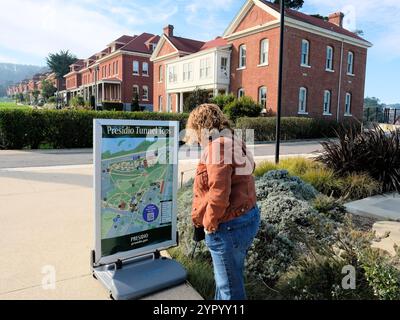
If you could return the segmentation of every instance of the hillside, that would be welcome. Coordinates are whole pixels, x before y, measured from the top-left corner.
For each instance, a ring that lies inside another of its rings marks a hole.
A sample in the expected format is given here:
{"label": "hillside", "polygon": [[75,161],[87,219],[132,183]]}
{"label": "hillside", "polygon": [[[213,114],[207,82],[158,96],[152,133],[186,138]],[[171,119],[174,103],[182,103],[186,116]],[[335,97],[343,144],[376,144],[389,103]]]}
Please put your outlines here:
{"label": "hillside", "polygon": [[34,74],[47,71],[46,67],[35,66],[31,65],[25,65],[6,63],[0,63],[0,97],[5,96],[6,94],[6,89],[8,86],[30,77],[32,77]]}

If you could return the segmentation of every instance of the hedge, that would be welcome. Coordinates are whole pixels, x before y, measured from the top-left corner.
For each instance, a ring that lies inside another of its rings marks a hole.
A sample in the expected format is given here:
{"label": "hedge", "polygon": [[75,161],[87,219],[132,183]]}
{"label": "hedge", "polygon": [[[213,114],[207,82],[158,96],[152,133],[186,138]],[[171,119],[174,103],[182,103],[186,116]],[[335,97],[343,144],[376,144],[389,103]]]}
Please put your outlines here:
{"label": "hedge", "polygon": [[145,120],[159,120],[180,121],[180,129],[185,127],[188,115],[184,114],[145,112],[92,111],[77,110],[0,110],[0,149],[21,149],[28,148],[35,149],[45,145],[50,148],[88,148],[92,147],[92,121],[96,118],[128,119]]}
{"label": "hedge", "polygon": [[[337,130],[341,124],[333,120],[293,117],[283,117],[281,120],[281,136],[282,140],[308,139],[329,138],[335,136],[335,130]],[[276,128],[276,117],[264,117],[252,118],[247,117],[243,118],[239,118],[236,123],[236,129],[254,129],[254,137],[255,141],[274,141],[276,136],[275,132]],[[351,121],[346,121],[343,125],[347,126]]]}

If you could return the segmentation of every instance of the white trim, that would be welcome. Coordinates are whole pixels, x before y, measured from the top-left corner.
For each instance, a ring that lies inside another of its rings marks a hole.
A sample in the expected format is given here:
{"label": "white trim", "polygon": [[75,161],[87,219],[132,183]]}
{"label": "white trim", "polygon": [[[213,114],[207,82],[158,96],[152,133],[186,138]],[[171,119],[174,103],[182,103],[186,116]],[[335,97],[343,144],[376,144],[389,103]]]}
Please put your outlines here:
{"label": "white trim", "polygon": [[353,73],[347,73],[348,76],[355,77],[355,74]]}
{"label": "white trim", "polygon": [[350,113],[345,113],[344,116],[348,117],[352,117],[352,114]]}
{"label": "white trim", "polygon": [[278,19],[277,21],[270,21],[264,24],[249,28],[248,29],[237,32],[230,35],[224,36],[224,38],[230,41],[233,40],[243,37],[247,36],[263,31],[265,31],[276,28],[280,26]]}
{"label": "white trim", "polygon": [[323,115],[326,116],[332,116],[332,113],[325,113],[324,111]]}
{"label": "white trim", "polygon": [[308,68],[312,68],[311,65],[301,64],[300,65],[301,67]]}
{"label": "white trim", "polygon": [[280,19],[280,13],[273,9],[268,6],[261,1],[257,0],[247,0],[247,1],[242,7],[238,13],[228,26],[224,32],[223,35],[224,38],[232,35],[233,32],[237,27],[250,10],[253,8],[253,4],[259,7],[274,17],[278,20]]}
{"label": "white trim", "polygon": [[326,72],[334,73],[335,71],[336,70],[330,69],[325,69]]}
{"label": "white trim", "polygon": [[297,113],[301,115],[308,115],[309,113],[308,112],[298,111]]}
{"label": "white trim", "polygon": [[[193,58],[197,58],[203,56],[201,55],[206,55],[213,52],[220,52],[228,50],[226,49],[231,49],[232,44],[228,44],[228,45],[218,47],[214,47],[209,49],[200,51],[183,56],[182,57],[178,56],[177,57],[176,59],[169,61],[168,60],[168,64],[177,62],[181,62],[187,60],[189,60]],[[167,56],[162,56],[165,57]]]}
{"label": "white trim", "polygon": [[261,64],[258,64],[257,67],[262,67],[269,66],[269,63],[265,63]]}
{"label": "white trim", "polygon": [[240,67],[235,69],[238,71],[244,70],[247,68],[245,67]]}

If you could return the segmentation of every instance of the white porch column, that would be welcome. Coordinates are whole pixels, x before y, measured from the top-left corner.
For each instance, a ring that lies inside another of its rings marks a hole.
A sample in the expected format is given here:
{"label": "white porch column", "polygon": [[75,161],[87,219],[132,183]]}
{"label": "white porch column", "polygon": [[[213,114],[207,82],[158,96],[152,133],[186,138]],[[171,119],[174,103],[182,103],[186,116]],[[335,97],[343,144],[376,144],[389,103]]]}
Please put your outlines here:
{"label": "white porch column", "polygon": [[170,99],[170,95],[168,92],[166,98],[167,102],[166,100],[166,111],[169,112],[170,112],[170,103],[171,105]]}
{"label": "white porch column", "polygon": [[180,92],[180,107],[179,112],[181,113],[183,112],[184,102],[183,96],[183,92]]}
{"label": "white porch column", "polygon": [[102,104],[104,101],[105,94],[104,89],[104,81],[102,84]]}
{"label": "white porch column", "polygon": [[179,113],[180,111],[180,107],[179,105],[180,99],[179,97],[180,93],[178,93],[180,92],[176,93],[176,113]]}

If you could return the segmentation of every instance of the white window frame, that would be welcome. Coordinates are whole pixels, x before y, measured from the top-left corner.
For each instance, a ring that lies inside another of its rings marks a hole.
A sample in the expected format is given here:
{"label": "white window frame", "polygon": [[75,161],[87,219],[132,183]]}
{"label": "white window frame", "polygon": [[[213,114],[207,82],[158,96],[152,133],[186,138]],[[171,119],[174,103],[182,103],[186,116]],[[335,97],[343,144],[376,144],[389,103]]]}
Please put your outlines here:
{"label": "white window frame", "polygon": [[183,64],[183,81],[189,81],[193,80],[192,75],[193,68],[193,64],[192,62],[188,62]]}
{"label": "white window frame", "polygon": [[247,60],[247,49],[245,44],[243,44],[239,46],[239,64],[238,69],[244,69],[246,68]]}
{"label": "white window frame", "polygon": [[133,85],[133,98],[135,98],[135,88],[137,91],[138,100],[140,100],[140,93],[139,86],[137,85]]}
{"label": "white window frame", "polygon": [[267,88],[264,86],[261,87],[259,87],[258,94],[258,100],[259,104],[261,104],[266,111],[267,95]]}
{"label": "white window frame", "polygon": [[149,87],[147,85],[143,85],[145,86],[142,86],[142,100],[144,101],[148,101],[149,99]]}
{"label": "white window frame", "polygon": [[160,65],[158,69],[159,75],[159,81],[160,83],[163,82],[163,77],[164,79],[163,74],[163,65]]}
{"label": "white window frame", "polygon": [[260,40],[260,53],[259,62],[259,66],[265,66],[269,64],[269,39],[265,39],[267,38]]}
{"label": "white window frame", "polygon": [[300,87],[299,92],[298,110],[298,114],[308,114],[307,109],[307,100],[308,92],[307,88],[303,87]]}
{"label": "white window frame", "polygon": [[169,66],[168,68],[168,72],[169,78],[168,76],[169,82],[170,83],[175,83],[177,81],[176,66]]}
{"label": "white window frame", "polygon": [[334,48],[331,46],[327,46],[326,53],[326,71],[334,71],[333,67],[334,53]]}
{"label": "white window frame", "polygon": [[[304,39],[302,39],[301,46],[301,66],[306,67],[310,67],[310,61],[309,57],[310,53],[310,43],[308,40]],[[303,49],[307,48],[306,49],[306,50]]]}
{"label": "white window frame", "polygon": [[[222,76],[227,78],[228,76],[228,57],[226,57],[222,56],[220,60],[220,71]],[[225,61],[225,64],[222,62]]]}
{"label": "white window frame", "polygon": [[161,95],[159,95],[158,100],[158,104],[159,112],[162,112],[163,102],[163,96]]}
{"label": "white window frame", "polygon": [[332,95],[330,90],[324,90],[323,109],[323,115],[332,115],[331,110],[331,105]]}
{"label": "white window frame", "polygon": [[204,79],[209,77],[211,74],[210,70],[211,68],[211,59],[208,57],[200,60],[200,79]]}
{"label": "white window frame", "polygon": [[354,75],[354,52],[350,51],[348,52],[347,63],[347,75]]}
{"label": "white window frame", "polygon": [[132,64],[133,71],[133,75],[139,75],[139,61],[134,60]]}
{"label": "white window frame", "polygon": [[149,64],[147,62],[143,62],[142,65],[142,76],[149,76]]}
{"label": "white window frame", "polygon": [[245,92],[244,88],[239,88],[237,92],[238,99],[239,98],[240,98],[244,96],[245,96]]}
{"label": "white window frame", "polygon": [[347,116],[352,116],[351,111],[352,95],[351,93],[347,92],[345,96],[345,111],[344,115]]}

